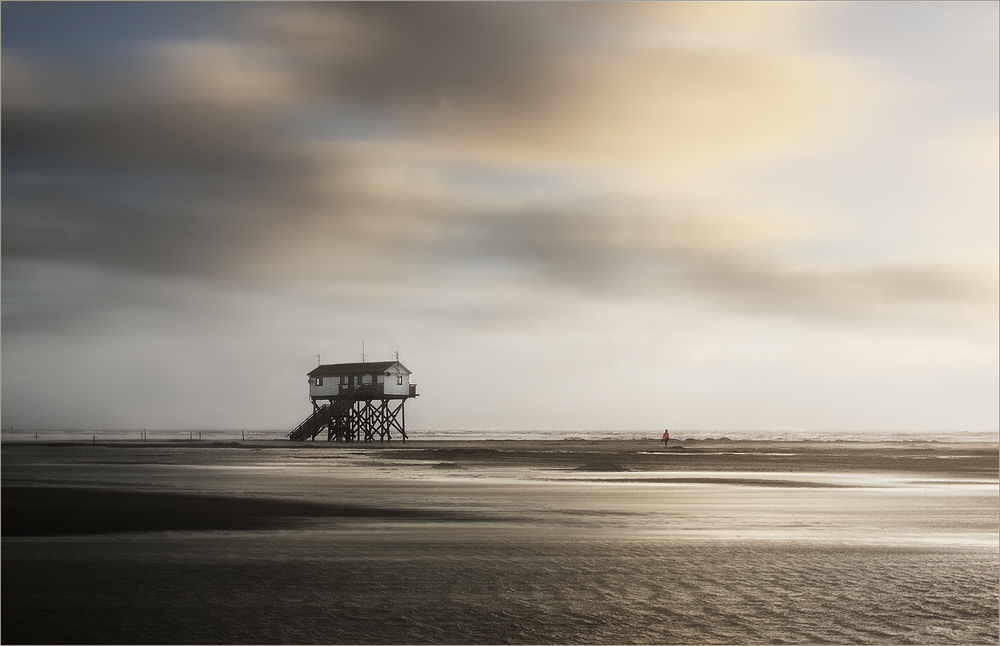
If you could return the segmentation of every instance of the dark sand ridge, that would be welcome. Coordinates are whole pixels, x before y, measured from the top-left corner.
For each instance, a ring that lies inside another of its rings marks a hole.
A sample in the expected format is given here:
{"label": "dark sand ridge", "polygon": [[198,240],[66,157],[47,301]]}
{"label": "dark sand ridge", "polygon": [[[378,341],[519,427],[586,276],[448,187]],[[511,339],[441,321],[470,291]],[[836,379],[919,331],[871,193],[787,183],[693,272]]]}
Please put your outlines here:
{"label": "dark sand ridge", "polygon": [[357,505],[327,504],[251,497],[195,495],[153,492],[130,492],[91,488],[4,486],[2,490],[2,536],[53,536],[155,531],[262,530],[296,527],[309,518],[355,518],[407,520],[436,520],[453,522],[470,519],[469,515],[411,509],[392,509]]}

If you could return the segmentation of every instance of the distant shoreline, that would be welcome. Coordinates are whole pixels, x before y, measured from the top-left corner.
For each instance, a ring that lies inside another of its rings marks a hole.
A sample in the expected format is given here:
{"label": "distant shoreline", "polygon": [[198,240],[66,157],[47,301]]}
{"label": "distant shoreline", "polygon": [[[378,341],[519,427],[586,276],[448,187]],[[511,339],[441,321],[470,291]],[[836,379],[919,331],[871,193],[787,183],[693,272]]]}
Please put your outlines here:
{"label": "distant shoreline", "polygon": [[[694,442],[706,442],[881,443],[923,443],[1000,444],[1000,432],[980,430],[960,431],[755,431],[689,431],[671,428],[671,444],[688,444]],[[51,429],[21,429],[9,427],[0,430],[0,444],[43,442],[171,443],[190,442],[201,443],[212,442],[269,443],[287,441],[287,430],[243,430],[239,429],[207,430],[135,429],[128,430],[88,429],[65,430]],[[410,429],[409,434],[411,442],[523,442],[527,441],[554,442],[659,442],[662,431],[498,431],[469,431],[465,430],[431,431]],[[398,442],[402,439],[394,432],[391,442]],[[317,439],[323,443],[326,434],[321,433]]]}
{"label": "distant shoreline", "polygon": [[[238,432],[208,431],[182,432],[164,431],[150,432],[147,438],[135,437],[136,431],[5,431],[0,435],[3,443],[58,443],[81,444],[94,442],[112,444],[141,446],[156,443],[174,445],[182,444],[201,445],[216,443],[248,445],[269,444],[309,445],[330,444],[369,446],[390,443],[494,443],[503,442],[522,443],[533,442],[556,443],[646,443],[663,444],[658,435],[646,437],[605,437],[590,438],[571,435],[564,437],[456,437],[424,436],[414,433],[405,441],[398,436],[386,441],[360,442],[328,442],[319,435],[316,439],[303,442],[293,442],[285,437],[259,437],[263,432],[254,432],[255,437],[248,433],[244,440]],[[790,443],[795,444],[967,444],[1000,445],[1000,435],[994,437],[958,435],[944,439],[936,437],[912,437],[890,438],[882,437],[860,438],[856,436],[811,438],[807,437],[775,438],[759,438],[729,437],[723,433],[706,437],[671,437],[669,445]]]}
{"label": "distant shoreline", "polygon": [[[537,445],[568,447],[592,447],[634,449],[664,448],[663,441],[657,438],[641,439],[590,439],[571,437],[559,439],[515,439],[495,438],[463,439],[415,438],[365,442],[339,442],[320,439],[295,442],[285,439],[235,439],[204,437],[200,439],[156,437],[147,440],[97,434],[72,438],[22,437],[6,437],[2,444],[13,446],[25,445],[63,447],[100,445],[121,447],[150,448],[155,446],[211,448],[358,448],[371,449],[470,446],[479,446],[521,448]],[[1000,441],[926,439],[922,440],[896,439],[863,440],[855,439],[736,439],[722,437],[671,439],[666,446],[668,450],[717,448],[724,449],[777,446],[785,445],[802,448],[842,447],[856,449],[878,446],[916,446],[939,447],[959,446],[973,448],[1000,448]]]}
{"label": "distant shoreline", "polygon": [[459,466],[575,469],[589,462],[607,463],[631,471],[690,470],[699,471],[882,472],[886,471],[980,476],[996,479],[1000,470],[1000,445],[996,442],[885,441],[881,442],[737,440],[723,439],[672,440],[665,446],[657,440],[513,440],[493,439],[471,440],[395,440],[383,442],[344,442],[271,440],[237,441],[190,440],[30,441],[5,443],[3,455],[4,466],[36,452],[89,460],[96,455],[120,456],[141,464],[155,451],[178,450],[177,459],[184,463],[186,455],[225,460],[256,451],[268,453],[279,451],[306,459],[343,454],[363,453],[382,460],[408,462],[416,460],[455,463]]}

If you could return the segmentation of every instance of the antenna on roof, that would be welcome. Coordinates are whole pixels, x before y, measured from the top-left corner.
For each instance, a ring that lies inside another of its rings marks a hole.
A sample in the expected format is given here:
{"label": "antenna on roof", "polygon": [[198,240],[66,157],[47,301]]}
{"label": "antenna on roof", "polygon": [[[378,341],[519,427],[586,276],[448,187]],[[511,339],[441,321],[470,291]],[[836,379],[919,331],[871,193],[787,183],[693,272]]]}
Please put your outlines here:
{"label": "antenna on roof", "polygon": [[395,359],[398,363],[399,359],[399,352],[398,350],[394,352],[395,356]]}
{"label": "antenna on roof", "polygon": [[321,365],[320,354],[317,354],[316,356],[317,360],[317,364],[318,366]]}
{"label": "antenna on roof", "polygon": [[361,362],[364,363],[366,359],[364,348],[364,341],[362,341],[362,343]]}

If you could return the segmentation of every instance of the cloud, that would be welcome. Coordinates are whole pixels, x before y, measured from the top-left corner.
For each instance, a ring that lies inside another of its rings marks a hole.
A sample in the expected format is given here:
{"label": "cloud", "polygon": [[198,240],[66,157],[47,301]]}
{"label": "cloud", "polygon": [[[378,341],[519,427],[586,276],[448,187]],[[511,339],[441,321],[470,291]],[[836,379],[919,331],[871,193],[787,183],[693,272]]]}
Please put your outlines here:
{"label": "cloud", "polygon": [[[145,49],[141,65],[112,70],[61,68],[4,54],[4,119],[5,260],[55,260],[150,274],[213,275],[248,264],[241,259],[270,244],[276,229],[295,225],[295,218],[318,197],[314,191],[321,165],[292,141],[274,113],[271,92],[281,84],[273,76],[256,74],[237,65],[231,47],[197,43],[190,45],[171,44]],[[332,161],[324,159],[322,171],[327,174]]]}
{"label": "cloud", "polygon": [[604,210],[509,212],[458,219],[443,227],[439,240],[425,243],[425,252],[452,267],[475,267],[486,285],[498,280],[535,281],[593,298],[661,301],[665,307],[675,299],[694,296],[744,310],[840,321],[896,316],[916,308],[969,308],[986,311],[996,303],[997,277],[991,267],[931,262],[878,262],[861,265],[805,263],[766,253],[767,246],[794,234],[794,228],[781,220],[705,214],[678,209],[673,213],[631,213],[614,215]]}
{"label": "cloud", "polygon": [[[585,164],[616,165],[726,157],[797,144],[802,137],[813,138],[827,123],[834,108],[843,105],[843,73],[827,59],[806,59],[773,48],[750,47],[745,31],[729,24],[722,39],[706,39],[717,13],[692,6],[643,8],[589,4],[521,4],[414,5],[388,4],[324,4],[269,8],[258,19],[260,36],[294,72],[297,86],[311,99],[355,106],[392,123],[406,138],[429,138],[429,153],[456,155],[467,160],[521,164]],[[775,24],[774,20],[753,20],[755,11],[740,11],[746,25]]]}
{"label": "cloud", "polygon": [[[676,198],[691,167],[704,169],[812,143],[825,136],[844,76],[829,60],[799,56],[781,43],[797,20],[795,11],[760,17],[752,7],[740,20],[697,5],[333,3],[240,6],[242,35],[143,43],[121,65],[103,66],[5,50],[3,61],[4,299],[20,298],[12,316],[52,316],[30,293],[53,289],[44,265],[81,269],[84,275],[123,274],[168,283],[173,279],[219,281],[222,288],[268,279],[277,282],[314,281],[318,266],[340,294],[374,293],[400,300],[421,281],[436,283],[456,300],[475,300],[474,291],[514,285],[529,292],[535,283],[591,298],[621,297],[665,299],[685,292],[759,310],[826,316],[838,311],[875,312],[888,303],[990,302],[995,290],[975,272],[923,264],[813,267],[783,261],[773,249],[794,239],[800,224],[731,210],[723,212]],[[90,303],[133,303],[138,290],[105,290],[86,280]],[[664,186],[655,203],[633,183]],[[478,168],[479,186],[456,169]],[[513,176],[533,178],[530,187],[510,182]],[[148,299],[165,299],[165,290],[153,289]],[[406,265],[408,278],[400,281],[397,265]]]}

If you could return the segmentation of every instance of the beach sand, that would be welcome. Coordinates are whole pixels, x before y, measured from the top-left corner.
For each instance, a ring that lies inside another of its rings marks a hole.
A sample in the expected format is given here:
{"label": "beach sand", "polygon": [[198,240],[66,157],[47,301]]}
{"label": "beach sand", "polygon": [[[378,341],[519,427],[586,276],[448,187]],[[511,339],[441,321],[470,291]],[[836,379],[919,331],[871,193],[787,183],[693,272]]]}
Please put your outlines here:
{"label": "beach sand", "polygon": [[3,643],[998,643],[998,452],[996,444],[683,441],[608,441],[490,441],[351,444],[270,442],[27,443],[3,445]]}

